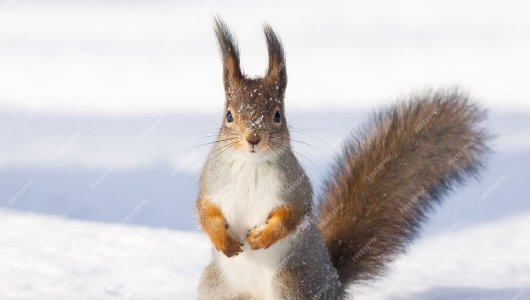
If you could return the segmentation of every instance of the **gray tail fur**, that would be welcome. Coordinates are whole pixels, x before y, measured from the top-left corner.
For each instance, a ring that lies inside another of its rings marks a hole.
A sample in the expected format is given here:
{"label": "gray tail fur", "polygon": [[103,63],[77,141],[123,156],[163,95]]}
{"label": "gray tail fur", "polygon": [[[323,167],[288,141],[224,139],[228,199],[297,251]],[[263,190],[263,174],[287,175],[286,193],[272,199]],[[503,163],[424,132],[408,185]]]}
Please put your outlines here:
{"label": "gray tail fur", "polygon": [[429,211],[438,203],[447,192],[470,176],[476,175],[481,166],[488,149],[485,143],[488,136],[482,128],[485,112],[470,101],[467,95],[455,89],[426,92],[412,96],[408,101],[399,103],[386,110],[375,114],[370,125],[348,139],[342,152],[336,160],[331,176],[327,180],[321,201],[319,225],[334,265],[337,269],[342,283],[346,284],[371,279],[383,273],[386,265],[405,249],[417,234]]}

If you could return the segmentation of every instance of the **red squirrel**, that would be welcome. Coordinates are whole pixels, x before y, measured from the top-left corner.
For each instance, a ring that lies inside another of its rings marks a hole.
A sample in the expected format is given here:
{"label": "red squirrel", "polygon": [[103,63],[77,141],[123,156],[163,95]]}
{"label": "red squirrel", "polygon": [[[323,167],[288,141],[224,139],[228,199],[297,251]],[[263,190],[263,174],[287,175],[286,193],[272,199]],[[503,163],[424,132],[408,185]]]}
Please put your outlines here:
{"label": "red squirrel", "polygon": [[346,297],[346,286],[383,275],[386,265],[406,248],[416,235],[431,208],[452,188],[468,176],[477,174],[487,151],[487,135],[481,125],[486,113],[457,89],[430,91],[417,94],[374,115],[370,124],[348,138],[325,183],[324,191],[318,198],[318,213],[313,214],[313,191],[310,182],[292,150],[285,111],[284,99],[287,82],[286,63],[283,48],[278,37],[268,24],[264,28],[269,58],[268,69],[262,78],[249,78],[241,71],[238,46],[224,22],[218,17],[214,26],[222,57],[225,98],[223,117],[218,136],[202,171],[198,198],[196,204],[199,223],[213,244],[213,259],[203,272],[199,286],[199,299],[338,299]]}

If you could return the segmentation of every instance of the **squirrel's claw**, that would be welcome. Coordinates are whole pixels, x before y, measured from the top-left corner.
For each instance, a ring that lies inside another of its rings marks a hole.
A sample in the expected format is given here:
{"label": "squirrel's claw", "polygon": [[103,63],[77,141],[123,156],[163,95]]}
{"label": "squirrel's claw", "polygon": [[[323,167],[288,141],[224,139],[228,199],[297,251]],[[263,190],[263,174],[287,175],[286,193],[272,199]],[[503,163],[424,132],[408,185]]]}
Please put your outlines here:
{"label": "squirrel's claw", "polygon": [[226,242],[222,248],[217,250],[222,252],[228,257],[236,256],[243,251],[241,248],[243,245],[240,241],[233,237],[229,234],[227,234]]}

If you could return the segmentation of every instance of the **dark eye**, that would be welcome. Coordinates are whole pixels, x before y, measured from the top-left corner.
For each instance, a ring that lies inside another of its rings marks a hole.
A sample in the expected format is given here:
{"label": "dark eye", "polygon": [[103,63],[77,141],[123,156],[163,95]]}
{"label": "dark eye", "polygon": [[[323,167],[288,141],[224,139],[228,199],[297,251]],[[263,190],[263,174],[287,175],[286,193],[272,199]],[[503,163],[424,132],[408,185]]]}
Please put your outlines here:
{"label": "dark eye", "polygon": [[280,123],[281,121],[281,115],[279,111],[276,111],[275,115],[274,116],[273,121],[276,123]]}
{"label": "dark eye", "polygon": [[234,121],[233,118],[233,117],[230,111],[228,111],[226,115],[226,119],[227,123],[230,123]]}

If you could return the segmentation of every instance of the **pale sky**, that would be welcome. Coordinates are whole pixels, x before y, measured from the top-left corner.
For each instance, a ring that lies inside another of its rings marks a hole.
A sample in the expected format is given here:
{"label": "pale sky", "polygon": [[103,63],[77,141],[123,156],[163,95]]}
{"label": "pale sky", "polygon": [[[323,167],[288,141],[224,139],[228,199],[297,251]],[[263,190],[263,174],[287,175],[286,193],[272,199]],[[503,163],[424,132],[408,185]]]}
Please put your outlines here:
{"label": "pale sky", "polygon": [[263,73],[267,63],[265,44],[261,26],[266,21],[272,25],[282,39],[286,50],[289,81],[287,92],[287,109],[305,110],[371,108],[390,102],[398,96],[423,87],[459,84],[487,106],[495,109],[530,112],[530,6],[527,1],[359,1],[316,2],[300,1],[295,2],[269,1],[257,4],[250,1],[130,1],[12,1],[0,1],[0,110],[18,110],[83,114],[88,113],[127,114],[218,111],[222,106],[221,66],[212,29],[212,16],[218,14],[223,17],[238,38],[242,54],[242,64],[246,74],[257,75]]}

